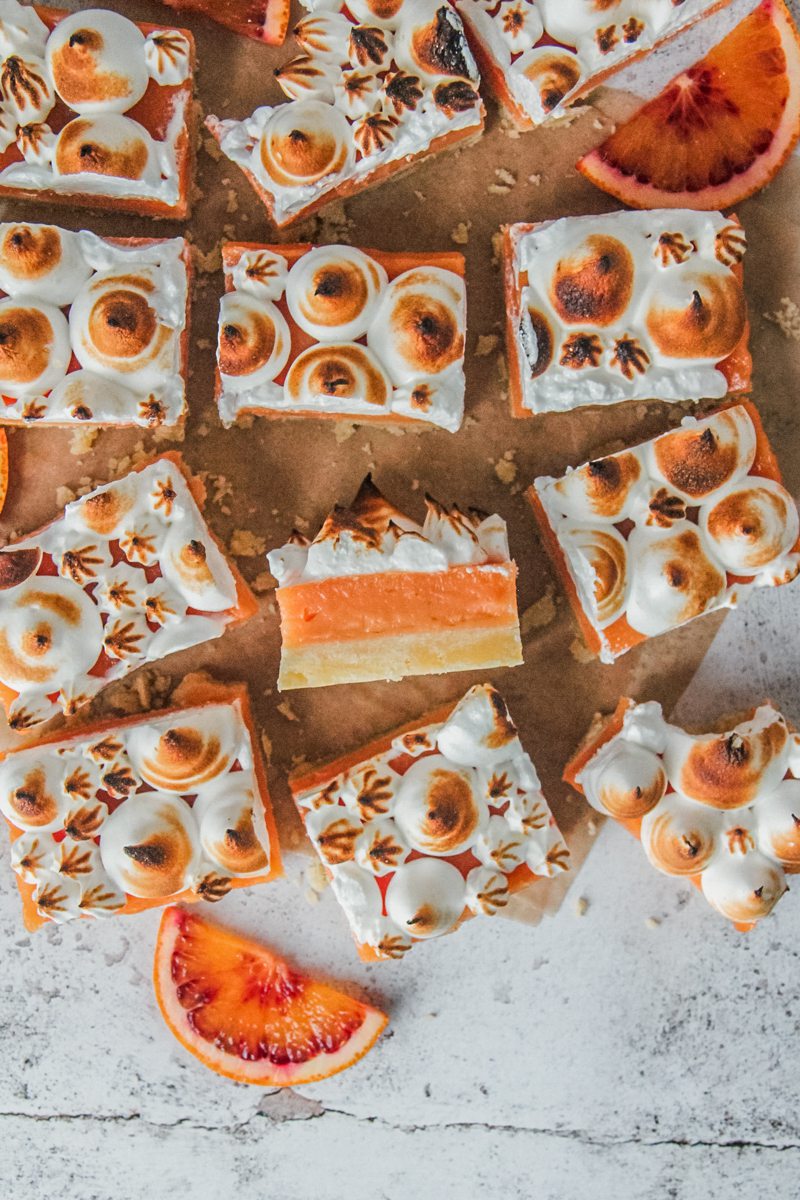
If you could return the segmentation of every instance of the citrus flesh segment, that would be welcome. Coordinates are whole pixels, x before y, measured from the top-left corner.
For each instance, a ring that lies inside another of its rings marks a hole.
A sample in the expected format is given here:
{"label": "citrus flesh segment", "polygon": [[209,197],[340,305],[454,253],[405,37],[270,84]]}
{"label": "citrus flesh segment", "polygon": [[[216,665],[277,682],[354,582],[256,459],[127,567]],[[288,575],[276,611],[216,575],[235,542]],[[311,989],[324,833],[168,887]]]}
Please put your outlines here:
{"label": "citrus flesh segment", "polygon": [[766,0],[738,25],[706,57],[681,74],[598,147],[579,161],[578,169],[597,186],[634,208],[674,207],[713,210],[733,206],[769,183],[786,159],[800,136],[800,37],[783,0]]}
{"label": "citrus flesh segment", "polygon": [[0,511],[2,511],[7,495],[9,480],[9,456],[7,436],[5,430],[0,429]]}
{"label": "citrus flesh segment", "polygon": [[289,0],[164,0],[173,9],[203,14],[238,33],[272,45],[280,45],[285,40],[290,12]]}
{"label": "citrus flesh segment", "polygon": [[326,1078],[354,1064],[371,1049],[389,1019],[380,1011],[294,970],[282,959],[255,942],[211,924],[198,915],[174,906],[164,911],[158,935],[154,969],[154,982],[158,1003],[167,1025],[183,1046],[214,1071],[239,1081],[269,1087],[296,1085]]}

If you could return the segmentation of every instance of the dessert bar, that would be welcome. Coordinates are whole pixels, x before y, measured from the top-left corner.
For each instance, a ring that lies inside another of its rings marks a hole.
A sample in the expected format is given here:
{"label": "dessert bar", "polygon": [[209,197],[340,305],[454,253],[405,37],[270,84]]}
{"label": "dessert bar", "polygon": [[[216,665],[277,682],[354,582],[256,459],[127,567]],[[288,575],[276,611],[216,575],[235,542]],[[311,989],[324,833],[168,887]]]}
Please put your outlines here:
{"label": "dessert bar", "polygon": [[270,416],[342,417],[380,423],[427,423],[456,432],[463,419],[465,382],[463,365],[466,322],[463,256],[456,253],[394,254],[339,245],[313,247],[309,245],[261,246],[230,243],[223,248],[226,289],[219,316],[217,395],[221,418],[227,426],[242,412]]}
{"label": "dessert bar", "polygon": [[350,507],[335,506],[313,541],[295,532],[287,544],[268,554],[269,567],[278,584],[276,596],[280,612],[282,645],[279,686],[282,690],[464,670],[517,665],[522,661],[516,594],[516,565],[510,559],[505,521],[498,516],[446,507],[427,495],[424,522],[412,520],[385,499],[368,475]]}
{"label": "dessert bar", "polygon": [[737,219],[720,214],[669,209],[643,212],[623,212],[507,226],[503,229],[503,260],[511,409],[516,417],[634,399],[676,401],[720,398],[750,389],[749,323],[742,279],[745,234]]}
{"label": "dessert bar", "polygon": [[204,493],[200,482],[185,474],[179,454],[166,454],[149,464],[68,504],[61,517],[37,532],[0,550],[0,697],[12,728],[19,733],[43,723],[61,711],[72,716],[107,684],[143,664],[220,636],[229,624],[246,619],[256,611],[255,597],[219,548],[199,509]]}
{"label": "dessert bar", "polygon": [[280,853],[264,772],[251,719],[246,688],[242,685],[218,685],[203,677],[189,677],[178,691],[182,706],[123,720],[109,719],[30,743],[0,757],[0,809],[11,827],[11,860],[21,892],[26,926],[32,930],[45,923],[139,911],[175,900],[220,899],[232,889],[268,881],[281,875]]}
{"label": "dessert bar", "polygon": [[786,875],[800,870],[800,739],[772,704],[763,704],[725,732],[691,734],[665,720],[659,703],[622,699],[613,717],[598,721],[566,771],[564,779],[578,789],[595,809],[616,819],[638,837],[652,865],[666,874],[690,879],[716,910],[741,929],[748,929],[769,913],[787,889]]}
{"label": "dessert bar", "polygon": [[243,119],[208,117],[206,123],[225,155],[242,169],[278,228],[308,216],[332,200],[341,200],[429,155],[480,136],[485,112],[478,91],[478,74],[459,17],[451,4],[428,0],[353,0],[350,4],[311,11],[293,30],[303,52],[275,72],[289,102],[262,106]]}
{"label": "dessert bar", "polygon": [[400,959],[415,942],[448,933],[470,915],[492,916],[507,905],[510,895],[534,881],[568,869],[569,854],[544,797],[533,762],[524,749],[504,701],[493,685],[473,686],[456,705],[318,769],[296,773],[290,783],[307,832],[329,874],[335,894],[344,909],[363,959]]}
{"label": "dessert bar", "polygon": [[20,425],[43,425],[172,426],[182,423],[186,408],[185,383],[188,359],[188,284],[191,262],[185,239],[106,239],[87,231],[76,233],[50,225],[3,223],[0,232],[0,423]]}
{"label": "dessert bar", "polygon": [[70,14],[58,9],[3,0],[0,19],[0,196],[88,206],[149,216],[182,218],[188,215],[192,149],[189,125],[195,52],[192,36],[188,31],[136,23],[117,13],[97,8]]}
{"label": "dessert bar", "polygon": [[528,492],[545,541],[591,650],[607,663],[649,637],[664,633],[708,612],[736,605],[749,588],[781,585],[794,579],[800,570],[800,528],[796,503],[781,483],[780,471],[753,405],[730,406],[702,420],[686,418],[678,429],[638,446],[590,462],[560,478],[540,477]]}
{"label": "dessert bar", "polygon": [[175,10],[201,14],[243,35],[270,45],[281,45],[285,39],[290,15],[290,0],[163,0],[167,5]]}

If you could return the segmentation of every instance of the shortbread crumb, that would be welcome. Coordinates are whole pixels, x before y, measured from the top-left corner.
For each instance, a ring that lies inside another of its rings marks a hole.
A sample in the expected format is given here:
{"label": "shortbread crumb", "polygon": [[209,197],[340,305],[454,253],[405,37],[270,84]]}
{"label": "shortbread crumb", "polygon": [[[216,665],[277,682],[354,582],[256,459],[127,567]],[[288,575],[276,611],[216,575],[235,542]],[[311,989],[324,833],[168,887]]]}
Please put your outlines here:
{"label": "shortbread crumb", "polygon": [[499,343],[499,338],[497,334],[481,334],[478,337],[474,353],[476,357],[487,357],[497,350]]}
{"label": "shortbread crumb", "polygon": [[297,721],[298,719],[297,715],[292,708],[290,703],[288,700],[284,700],[276,706],[278,712],[287,720],[291,722]]}
{"label": "shortbread crumb", "polygon": [[458,245],[466,245],[469,241],[469,232],[473,223],[468,221],[466,222],[459,222],[451,232],[451,240]]}
{"label": "shortbread crumb", "polygon": [[783,297],[780,302],[780,307],[776,312],[763,314],[766,320],[778,326],[785,337],[792,340],[800,342],[800,307],[795,301],[788,297]]}
{"label": "shortbread crumb", "polygon": [[89,452],[92,448],[100,432],[100,428],[79,428],[74,431],[71,438],[69,446],[70,454],[79,457]]}
{"label": "shortbread crumb", "polygon": [[584,896],[580,896],[575,903],[575,912],[576,916],[581,917],[585,916],[588,911],[590,906],[590,901]]}

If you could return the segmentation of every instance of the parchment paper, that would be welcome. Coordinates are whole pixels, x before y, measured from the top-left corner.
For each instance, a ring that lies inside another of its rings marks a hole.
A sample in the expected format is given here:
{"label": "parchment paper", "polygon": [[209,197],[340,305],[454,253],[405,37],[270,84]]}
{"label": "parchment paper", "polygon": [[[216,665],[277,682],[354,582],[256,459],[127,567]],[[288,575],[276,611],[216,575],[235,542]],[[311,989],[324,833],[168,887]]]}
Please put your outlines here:
{"label": "parchment paper", "polygon": [[[523,490],[538,474],[551,473],[661,432],[684,415],[681,407],[639,403],[513,422],[508,413],[501,339],[502,287],[493,256],[493,236],[502,222],[606,211],[618,206],[580,177],[572,165],[636,100],[608,90],[567,122],[513,138],[490,102],[488,131],[476,146],[440,158],[283,234],[283,240],[344,241],[393,251],[463,248],[468,280],[467,423],[460,433],[386,431],[327,422],[256,420],[224,432],[213,404],[213,349],[222,276],[219,266],[219,239],[280,241],[242,175],[201,137],[195,211],[185,231],[179,223],[143,221],[17,202],[0,205],[1,218],[44,220],[121,236],[187,233],[200,252],[194,300],[188,427],[182,449],[192,470],[207,473],[209,524],[233,549],[257,551],[237,559],[246,577],[265,587],[263,550],[282,542],[294,524],[315,530],[334,501],[348,501],[368,468],[396,504],[420,516],[424,488],[442,499],[500,512],[508,521],[512,552],[518,563],[525,666],[490,673],[508,702],[577,866],[590,843],[597,820],[560,780],[562,770],[597,710],[610,710],[621,693],[660,700],[669,712],[691,678],[721,621],[717,614],[635,650],[611,667],[587,660],[575,624],[541,546]],[[271,749],[270,783],[285,848],[304,845],[286,783],[287,770],[301,760],[323,760],[461,695],[482,673],[295,692],[282,699],[275,690],[280,638],[273,595],[262,590],[260,616],[207,645],[175,656],[155,671],[146,669],[98,699],[97,711],[164,704],[172,681],[197,668],[249,683],[258,720]],[[800,349],[762,316],[766,297],[797,295],[796,188],[788,172],[771,189],[739,210],[749,238],[745,283],[752,303],[756,396],[794,491],[800,483],[800,428],[795,418]],[[80,433],[28,429],[10,432],[11,486],[0,529],[3,538],[32,529],[60,512],[66,487],[76,491],[124,473],[126,457],[160,448],[138,432],[101,432],[90,450],[75,455]],[[199,49],[198,98],[203,111],[239,116],[281,96],[271,70],[294,52],[292,44],[274,50],[237,37],[199,18],[187,16]],[[559,903],[574,874],[537,886],[516,899],[512,916],[532,922]],[[170,22],[176,14],[156,3],[119,2],[106,4],[135,19]]]}

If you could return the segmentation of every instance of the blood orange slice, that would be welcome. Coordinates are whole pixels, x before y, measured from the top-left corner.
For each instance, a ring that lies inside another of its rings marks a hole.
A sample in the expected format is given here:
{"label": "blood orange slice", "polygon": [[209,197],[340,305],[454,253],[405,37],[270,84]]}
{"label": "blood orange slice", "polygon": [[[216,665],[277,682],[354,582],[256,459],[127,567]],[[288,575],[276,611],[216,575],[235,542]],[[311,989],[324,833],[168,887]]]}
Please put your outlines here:
{"label": "blood orange slice", "polygon": [[241,34],[271,45],[281,45],[285,40],[290,14],[290,0],[163,0],[167,5],[178,10],[200,13]]}
{"label": "blood orange slice", "polygon": [[175,1037],[206,1066],[223,1075],[242,1082],[271,1087],[294,1085],[324,1079],[354,1064],[371,1049],[389,1019],[378,1010],[293,970],[287,963],[257,943],[208,923],[202,917],[175,906],[164,911],[158,935],[154,969],[155,993],[164,1018]]}
{"label": "blood orange slice", "polygon": [[579,161],[578,169],[600,188],[635,208],[682,207],[710,210],[732,207],[767,184],[788,157],[800,134],[800,38],[783,0],[763,0],[759,7],[732,30],[707,56],[675,79],[602,144]]}

